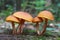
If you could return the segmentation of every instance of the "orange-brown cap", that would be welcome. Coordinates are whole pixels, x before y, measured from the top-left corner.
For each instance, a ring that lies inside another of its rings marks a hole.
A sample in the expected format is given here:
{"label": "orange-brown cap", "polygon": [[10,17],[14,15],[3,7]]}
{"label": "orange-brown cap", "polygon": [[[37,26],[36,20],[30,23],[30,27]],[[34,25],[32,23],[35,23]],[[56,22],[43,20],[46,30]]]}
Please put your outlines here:
{"label": "orange-brown cap", "polygon": [[11,15],[7,17],[6,20],[8,22],[15,22],[19,23],[18,19],[15,17]]}
{"label": "orange-brown cap", "polygon": [[33,18],[30,14],[26,12],[19,11],[17,12],[16,12],[12,15],[14,16],[21,19],[25,19],[24,20],[32,22]]}
{"label": "orange-brown cap", "polygon": [[54,20],[54,17],[52,13],[46,10],[41,12],[38,14],[38,17],[46,18],[50,20]]}
{"label": "orange-brown cap", "polygon": [[32,22],[36,23],[37,22],[42,22],[43,20],[41,18],[35,17]]}

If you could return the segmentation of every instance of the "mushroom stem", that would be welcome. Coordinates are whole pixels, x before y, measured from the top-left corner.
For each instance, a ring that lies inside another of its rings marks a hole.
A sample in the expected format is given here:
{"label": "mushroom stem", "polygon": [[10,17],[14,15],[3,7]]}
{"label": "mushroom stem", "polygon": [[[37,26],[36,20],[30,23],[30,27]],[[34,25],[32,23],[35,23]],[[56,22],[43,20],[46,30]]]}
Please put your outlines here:
{"label": "mushroom stem", "polygon": [[36,25],[36,30],[37,34],[40,34],[39,29],[39,22],[37,22]]}
{"label": "mushroom stem", "polygon": [[40,34],[41,35],[43,35],[45,33],[48,21],[49,20],[45,19],[45,23],[43,27],[43,29]]}
{"label": "mushroom stem", "polygon": [[14,22],[12,22],[12,24],[13,32],[11,33],[15,34],[16,32]]}
{"label": "mushroom stem", "polygon": [[22,33],[23,29],[23,24],[21,24],[19,30],[20,28],[20,33]]}
{"label": "mushroom stem", "polygon": [[19,27],[17,34],[21,34],[23,30],[24,19],[23,21],[23,18],[20,22]]}

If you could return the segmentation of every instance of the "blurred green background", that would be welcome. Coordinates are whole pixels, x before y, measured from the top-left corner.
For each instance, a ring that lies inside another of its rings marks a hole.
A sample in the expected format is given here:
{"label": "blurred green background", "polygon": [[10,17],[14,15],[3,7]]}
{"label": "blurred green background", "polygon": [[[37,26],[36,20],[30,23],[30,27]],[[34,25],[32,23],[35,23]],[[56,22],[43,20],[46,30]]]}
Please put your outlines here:
{"label": "blurred green background", "polygon": [[[56,23],[57,22],[59,22],[60,20],[59,16],[60,18],[60,0],[0,0],[0,18],[3,18],[3,19],[7,17],[9,15],[16,11],[24,11],[29,12],[34,18],[40,11],[44,10],[48,10],[51,11],[54,15]],[[4,16],[5,17],[3,17],[3,16]]]}

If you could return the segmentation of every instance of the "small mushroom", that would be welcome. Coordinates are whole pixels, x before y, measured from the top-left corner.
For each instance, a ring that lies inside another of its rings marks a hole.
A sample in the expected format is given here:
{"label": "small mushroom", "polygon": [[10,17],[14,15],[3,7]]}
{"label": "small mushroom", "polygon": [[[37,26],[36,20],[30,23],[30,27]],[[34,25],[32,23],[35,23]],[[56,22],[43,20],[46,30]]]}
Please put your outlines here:
{"label": "small mushroom", "polygon": [[37,34],[40,34],[39,29],[39,23],[44,21],[42,20],[44,19],[36,17],[31,21],[34,23],[36,23],[36,30]]}
{"label": "small mushroom", "polygon": [[11,22],[13,30],[13,34],[17,33],[16,32],[15,26],[14,22],[19,23],[19,22],[16,17],[15,17],[11,15],[7,17],[6,20],[7,22]]}
{"label": "small mushroom", "polygon": [[21,21],[20,24],[19,29],[17,33],[20,34],[18,33],[22,33],[23,29],[24,22],[27,21],[32,22],[33,18],[30,14],[26,12],[25,12],[20,11],[16,12],[12,15],[14,16],[22,20],[18,20]]}
{"label": "small mushroom", "polygon": [[43,27],[43,29],[40,33],[39,35],[43,35],[45,33],[48,21],[48,18],[50,20],[54,20],[54,18],[53,14],[49,11],[45,10],[45,11],[40,12],[37,17],[42,18],[46,19],[45,20],[45,23]]}

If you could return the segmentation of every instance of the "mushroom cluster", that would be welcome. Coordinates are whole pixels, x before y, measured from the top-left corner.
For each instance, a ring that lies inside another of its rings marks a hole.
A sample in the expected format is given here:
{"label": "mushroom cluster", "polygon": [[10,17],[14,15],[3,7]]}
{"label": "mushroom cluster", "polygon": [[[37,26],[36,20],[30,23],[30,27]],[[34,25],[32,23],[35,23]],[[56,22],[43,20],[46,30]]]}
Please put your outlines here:
{"label": "mushroom cluster", "polygon": [[[14,12],[13,15],[7,17],[6,20],[7,22],[11,22],[12,23],[13,33],[13,34],[18,33],[16,34],[21,34],[23,30],[23,26],[25,21],[30,22],[32,22],[33,18],[30,14],[26,12],[18,11],[19,12]],[[15,27],[14,22],[16,22],[20,25],[18,25],[18,30],[16,31]]]}
{"label": "mushroom cluster", "polygon": [[18,33],[22,33],[23,27],[25,21],[32,22],[33,17],[28,13],[26,12],[16,12],[12,15],[18,18],[19,20],[20,18],[19,22],[20,20],[20,24],[19,29],[17,33],[20,34]]}
{"label": "mushroom cluster", "polygon": [[45,23],[43,26],[43,29],[40,33],[39,35],[43,35],[45,33],[48,22],[48,20],[52,20],[53,22],[54,18],[53,14],[49,11],[45,10],[45,11],[40,12],[37,17],[40,18],[44,19],[42,20],[46,22]]}
{"label": "mushroom cluster", "polygon": [[[25,21],[29,22],[36,23],[36,31],[38,35],[43,35],[45,33],[48,21],[48,18],[50,20],[54,20],[53,14],[50,12],[46,10],[41,12],[34,18],[29,14],[30,13],[20,11],[12,13],[14,14],[9,16],[6,18],[7,23],[8,22],[11,22],[12,23],[13,33],[13,34],[18,33],[16,34],[21,34],[23,31],[23,26]],[[39,28],[39,23],[43,22],[44,20],[45,22],[45,24],[43,25],[43,29],[40,33]],[[18,26],[18,30],[16,31],[14,22],[18,23],[19,25]]]}

